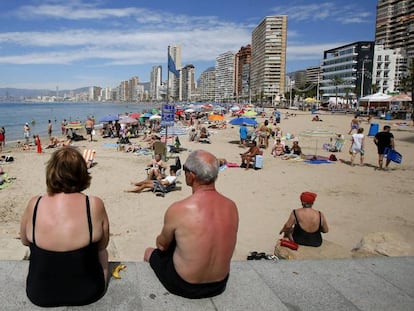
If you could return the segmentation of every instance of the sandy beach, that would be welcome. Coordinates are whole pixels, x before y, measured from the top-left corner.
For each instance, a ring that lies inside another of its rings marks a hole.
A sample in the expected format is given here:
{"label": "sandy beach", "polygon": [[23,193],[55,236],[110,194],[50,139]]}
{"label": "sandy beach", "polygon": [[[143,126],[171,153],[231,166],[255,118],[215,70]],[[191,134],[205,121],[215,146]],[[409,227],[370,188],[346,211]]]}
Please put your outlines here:
{"label": "sandy beach", "polygon": [[[313,122],[310,112],[294,111],[298,115],[284,119],[286,110],[282,110],[282,133],[291,133],[298,137],[303,152],[307,155],[329,156],[332,152],[322,150],[322,144],[328,142],[329,138],[300,136],[301,131],[318,129],[344,134],[346,139],[342,152],[334,153],[339,161],[328,164],[310,164],[300,161],[273,158],[270,154],[270,148],[264,150],[264,168],[259,170],[236,168],[226,168],[220,172],[216,185],[218,190],[236,202],[240,217],[238,240],[233,260],[244,260],[252,250],[273,253],[275,243],[280,237],[279,232],[292,209],[300,207],[299,196],[302,191],[311,191],[319,194],[313,207],[324,212],[331,230],[323,238],[349,253],[366,234],[382,232],[395,236],[395,242],[411,246],[414,239],[414,213],[412,200],[414,196],[414,127],[397,125],[401,120],[386,121],[373,118],[371,122],[379,124],[380,131],[385,124],[389,124],[394,135],[396,148],[403,156],[402,164],[391,163],[389,171],[376,171],[378,160],[376,147],[368,134],[370,126],[365,120],[361,124],[366,133],[365,166],[351,166],[349,152],[350,142],[349,127],[352,115],[321,113],[322,122]],[[177,179],[181,182],[178,188],[162,197],[155,196],[152,192],[126,193],[131,181],[139,181],[146,177],[145,167],[152,155],[140,155],[118,151],[114,145],[117,139],[95,137],[95,142],[82,141],[73,143],[81,152],[86,148],[96,149],[96,165],[91,168],[92,184],[85,192],[103,198],[109,216],[111,236],[109,249],[111,260],[142,261],[145,248],[154,245],[156,236],[161,230],[165,210],[173,202],[191,195],[191,189],[186,185],[183,174]],[[28,201],[31,197],[45,192],[45,165],[54,149],[44,149],[43,154],[37,154],[34,146],[27,152],[8,147],[2,154],[11,154],[15,161],[2,164],[4,171],[15,179],[7,188],[0,190],[0,242],[3,249],[8,248],[2,259],[22,259],[21,254],[26,248],[20,245],[18,240],[20,217]],[[187,149],[179,154],[182,164],[191,150],[204,149],[229,162],[241,163],[239,154],[246,149],[239,146],[239,126],[228,126],[227,129],[212,129],[211,144],[189,142],[186,135],[179,137],[183,147]],[[402,247],[392,255],[414,255],[414,247]],[[140,137],[131,140],[145,146]],[[170,159],[168,164],[173,164],[175,159]]]}

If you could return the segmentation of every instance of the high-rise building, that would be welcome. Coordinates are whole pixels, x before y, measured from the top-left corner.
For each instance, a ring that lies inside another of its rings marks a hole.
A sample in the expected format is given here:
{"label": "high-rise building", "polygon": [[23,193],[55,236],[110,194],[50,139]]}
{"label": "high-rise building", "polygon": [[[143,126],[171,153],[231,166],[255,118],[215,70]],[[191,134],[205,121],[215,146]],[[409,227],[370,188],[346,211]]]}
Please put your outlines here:
{"label": "high-rise building", "polygon": [[347,97],[354,98],[366,95],[371,93],[372,72],[374,48],[374,42],[370,41],[361,41],[338,47],[325,51],[321,68],[322,69],[321,86],[320,88],[323,93],[323,98],[336,97]]}
{"label": "high-rise building", "polygon": [[215,102],[225,102],[230,101],[234,99],[234,80],[235,58],[235,52],[229,51],[219,55],[216,59],[215,71],[216,77],[215,86]]}
{"label": "high-rise building", "polygon": [[[181,75],[177,76],[170,72],[169,77],[168,85],[169,91],[169,97],[171,98],[167,99],[167,100],[171,99],[181,101],[182,99],[182,92],[180,87],[181,85]],[[169,51],[172,58],[175,64],[177,71],[178,69],[179,73],[182,67],[181,62],[181,44],[176,44],[178,45],[171,46]]]}
{"label": "high-rise building", "polygon": [[201,72],[200,78],[198,84],[198,91],[200,95],[200,100],[203,101],[214,101],[215,99],[215,82],[216,80],[215,69],[214,67],[210,67],[207,69],[202,73]]}
{"label": "high-rise building", "polygon": [[235,60],[235,86],[234,86],[236,101],[245,100],[246,102],[249,98],[250,67],[251,62],[251,44],[240,48],[239,52],[236,53]]}
{"label": "high-rise building", "polygon": [[376,44],[384,46],[384,49],[400,49],[401,53],[406,54],[408,58],[414,58],[414,0],[378,0],[377,7],[376,27],[375,40]]}
{"label": "high-rise building", "polygon": [[128,88],[129,86],[129,89],[127,101],[134,102],[138,101],[137,92],[137,88],[139,84],[139,80],[138,76],[133,76],[135,77],[130,78]]}
{"label": "high-rise building", "polygon": [[189,64],[182,68],[180,76],[181,76],[181,82],[182,84],[180,88],[181,88],[182,92],[182,101],[186,101],[189,102],[193,101],[193,98],[196,87],[195,80],[195,67],[191,64]]}
{"label": "high-rise building", "polygon": [[386,49],[381,45],[375,45],[374,56],[374,62],[373,71],[372,82],[376,87],[376,92],[381,92],[387,94],[396,92],[400,90],[401,79],[403,78],[407,71],[407,59],[401,52],[401,48],[391,49]]}
{"label": "high-rise building", "polygon": [[271,16],[265,17],[253,31],[252,36],[251,59],[250,82],[250,89],[253,99],[260,102],[264,100],[269,101],[274,97],[279,97],[284,94],[285,88],[286,60],[287,26],[287,15],[280,16]]}
{"label": "high-rise building", "polygon": [[151,100],[158,101],[162,100],[161,92],[162,82],[162,66],[158,65],[159,66],[153,66],[151,71],[150,78],[150,88],[149,92],[150,98]]}

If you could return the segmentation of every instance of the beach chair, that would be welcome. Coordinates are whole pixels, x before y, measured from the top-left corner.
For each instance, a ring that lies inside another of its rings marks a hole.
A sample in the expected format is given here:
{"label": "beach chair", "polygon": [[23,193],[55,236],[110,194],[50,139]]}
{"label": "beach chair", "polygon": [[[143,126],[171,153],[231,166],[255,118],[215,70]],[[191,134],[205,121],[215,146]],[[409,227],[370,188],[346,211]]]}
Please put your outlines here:
{"label": "beach chair", "polygon": [[94,161],[96,152],[94,149],[85,149],[83,153],[83,157],[85,160],[87,167],[90,168],[96,164],[95,159]]}
{"label": "beach chair", "polygon": [[153,192],[158,195],[164,197],[166,193],[172,191],[177,188],[177,180],[180,175],[181,175],[182,169],[178,169],[176,173],[176,177],[177,177],[176,181],[166,186],[157,181],[155,181]]}

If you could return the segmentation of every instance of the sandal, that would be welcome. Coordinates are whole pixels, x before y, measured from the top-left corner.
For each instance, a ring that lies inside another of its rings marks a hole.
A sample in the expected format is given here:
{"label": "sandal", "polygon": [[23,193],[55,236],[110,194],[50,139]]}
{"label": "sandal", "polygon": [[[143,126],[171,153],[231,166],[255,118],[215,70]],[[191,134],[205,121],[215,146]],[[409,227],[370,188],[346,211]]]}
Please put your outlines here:
{"label": "sandal", "polygon": [[247,256],[247,260],[254,260],[258,258],[256,258],[258,253],[257,251],[253,251],[249,253],[251,254]]}

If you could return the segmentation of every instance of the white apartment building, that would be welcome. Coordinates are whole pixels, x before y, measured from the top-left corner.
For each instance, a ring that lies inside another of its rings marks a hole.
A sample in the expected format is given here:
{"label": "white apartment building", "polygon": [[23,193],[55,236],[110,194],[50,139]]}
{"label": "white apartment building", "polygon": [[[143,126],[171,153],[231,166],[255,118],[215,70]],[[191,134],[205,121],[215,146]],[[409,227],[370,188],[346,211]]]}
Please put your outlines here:
{"label": "white apartment building", "polygon": [[233,100],[234,98],[235,60],[235,52],[229,51],[220,55],[216,58],[215,73],[216,77],[215,86],[215,102],[224,102]]}
{"label": "white apartment building", "polygon": [[186,101],[189,102],[193,101],[193,97],[195,92],[196,87],[195,80],[195,68],[194,66],[190,64],[191,65],[187,65],[183,68],[182,68],[180,73],[182,84],[180,88],[181,88],[182,92],[182,101]]}
{"label": "white apartment building", "polygon": [[214,101],[215,99],[215,91],[216,81],[215,68],[211,67],[207,69],[200,75],[200,77],[198,85],[198,91],[200,95],[200,100],[203,101]]}
{"label": "white apartment building", "polygon": [[391,93],[398,92],[399,88],[400,82],[407,70],[407,59],[402,53],[401,48],[391,49],[387,49],[382,45],[375,45],[374,52],[374,56],[373,60],[374,62],[373,69],[372,82],[376,87],[376,92],[381,92],[386,94]]}
{"label": "white apartment building", "polygon": [[[181,73],[178,78],[172,73],[170,72],[168,76],[169,76],[168,85],[169,93],[169,97],[171,98],[167,99],[167,100],[171,99],[180,101],[182,100],[181,79]],[[175,64],[177,70],[180,72],[182,67],[181,53],[182,47],[181,49],[181,44],[176,44],[178,45],[171,46],[170,49],[170,54]]]}
{"label": "white apartment building", "polygon": [[154,101],[161,101],[162,99],[161,93],[162,81],[162,66],[158,65],[159,66],[153,66],[151,71],[150,78],[150,88],[149,92],[150,96],[150,99]]}

